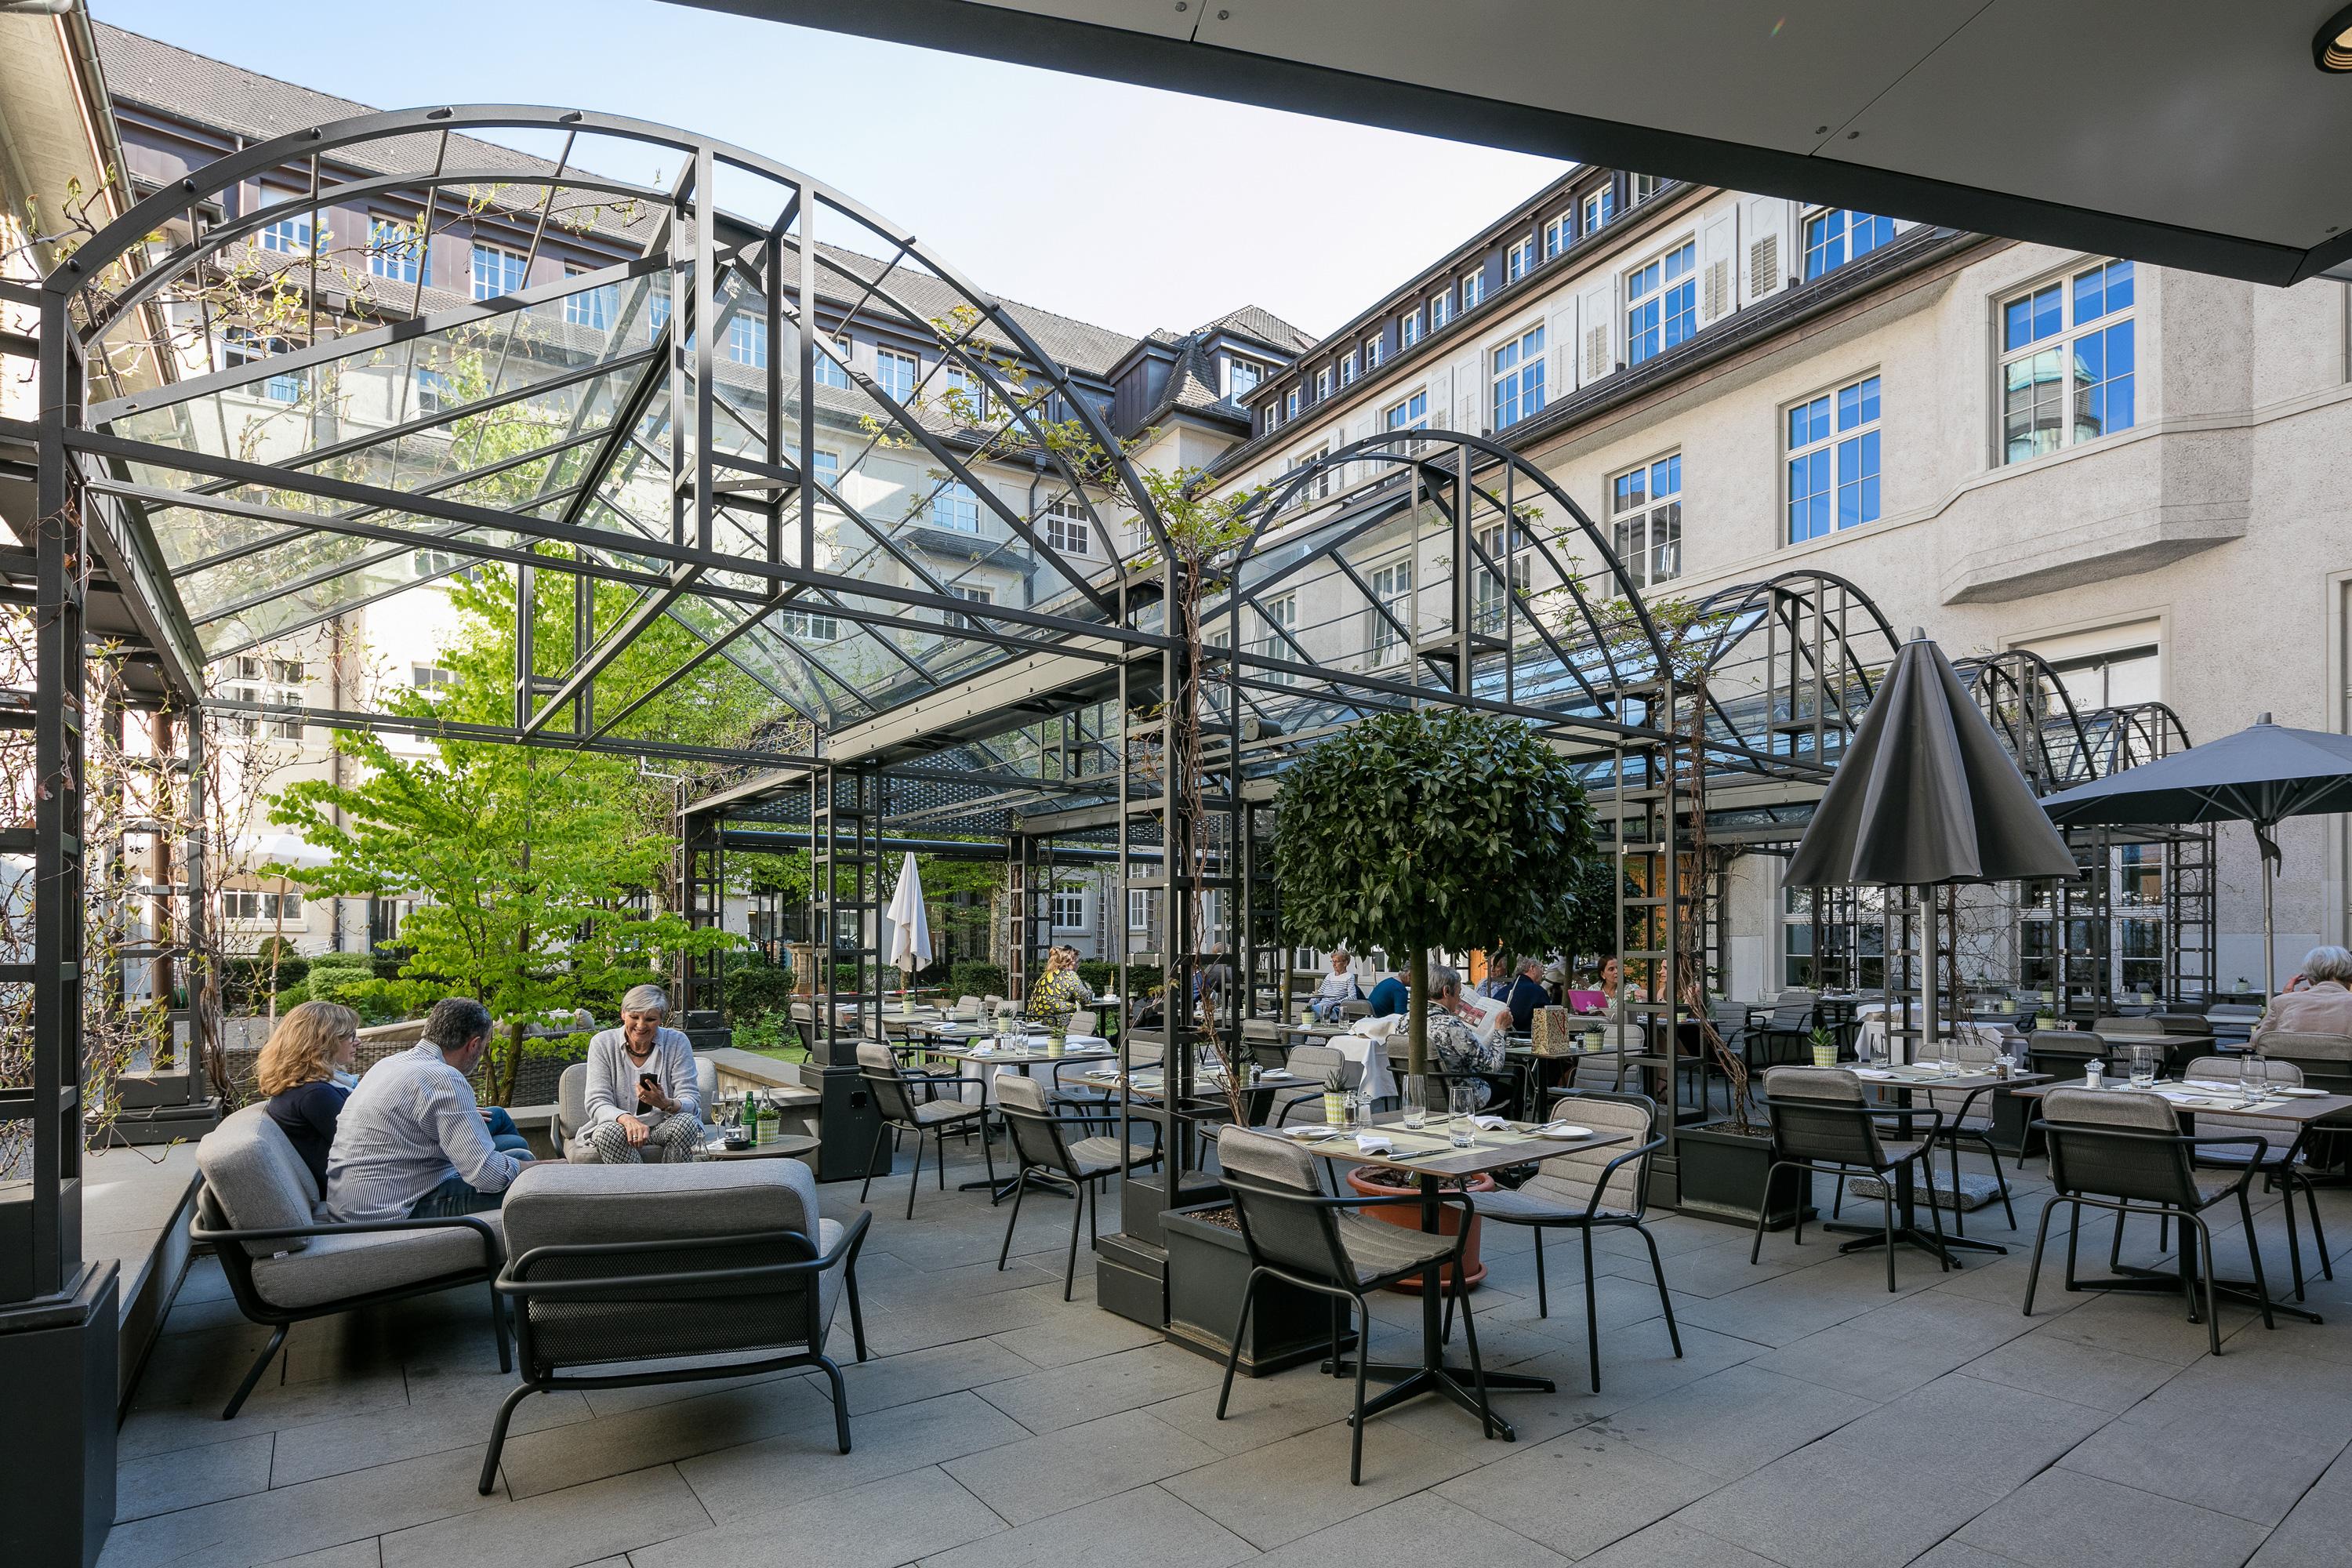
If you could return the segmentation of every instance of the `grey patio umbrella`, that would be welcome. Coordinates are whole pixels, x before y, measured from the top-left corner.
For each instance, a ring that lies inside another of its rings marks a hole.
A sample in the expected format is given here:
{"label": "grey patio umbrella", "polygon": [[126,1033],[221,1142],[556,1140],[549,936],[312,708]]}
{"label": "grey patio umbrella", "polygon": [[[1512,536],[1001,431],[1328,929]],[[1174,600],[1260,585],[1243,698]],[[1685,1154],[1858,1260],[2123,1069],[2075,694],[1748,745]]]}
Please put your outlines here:
{"label": "grey patio umbrella", "polygon": [[2244,731],[2049,796],[2040,803],[2053,821],[2067,826],[2147,826],[2243,821],[2252,826],[2262,857],[2264,984],[2266,993],[2277,985],[2273,906],[2274,875],[2282,856],[2273,837],[2277,823],[2290,816],[2352,811],[2352,736],[2276,726],[2267,711]]}
{"label": "grey patio umbrella", "polygon": [[[1870,885],[1917,888],[2077,874],[2074,858],[1937,645],[1915,628],[1851,739],[1786,872],[1789,885],[1809,887]],[[1938,1039],[1935,969],[1935,921],[1926,921],[1923,1044]]]}

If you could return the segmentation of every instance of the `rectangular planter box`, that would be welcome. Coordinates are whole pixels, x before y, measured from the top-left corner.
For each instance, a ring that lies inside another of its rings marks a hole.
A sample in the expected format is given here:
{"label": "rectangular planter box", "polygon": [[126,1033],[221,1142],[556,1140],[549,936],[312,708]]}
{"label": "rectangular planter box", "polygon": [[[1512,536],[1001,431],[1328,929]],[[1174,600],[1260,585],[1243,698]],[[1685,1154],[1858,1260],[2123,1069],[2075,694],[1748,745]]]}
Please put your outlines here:
{"label": "rectangular planter box", "polygon": [[[1677,1206],[1685,1213],[1754,1226],[1771,1153],[1768,1137],[1730,1131],[1718,1123],[1681,1129],[1676,1132],[1680,1188]],[[1801,1208],[1807,1218],[1813,1216],[1811,1173],[1786,1168],[1774,1175],[1766,1227],[1777,1230],[1794,1224]]]}
{"label": "rectangular planter box", "polygon": [[[1251,1267],[1239,1232],[1198,1216],[1226,1206],[1223,1200],[1160,1215],[1167,1253],[1168,1336],[1172,1342],[1221,1361],[1230,1353],[1231,1337]],[[1332,1326],[1344,1304],[1275,1279],[1260,1282],[1237,1365],[1244,1375],[1260,1376],[1325,1357],[1330,1351]],[[1352,1332],[1341,1335],[1342,1352],[1355,1342]]]}

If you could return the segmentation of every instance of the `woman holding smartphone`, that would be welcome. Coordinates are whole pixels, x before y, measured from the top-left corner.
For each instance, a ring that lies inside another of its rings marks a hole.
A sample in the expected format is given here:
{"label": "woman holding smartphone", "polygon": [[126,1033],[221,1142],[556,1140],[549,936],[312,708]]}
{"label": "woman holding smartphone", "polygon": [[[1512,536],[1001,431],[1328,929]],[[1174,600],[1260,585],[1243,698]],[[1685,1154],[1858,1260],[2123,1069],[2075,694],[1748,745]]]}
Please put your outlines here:
{"label": "woman holding smartphone", "polygon": [[600,1032],[592,1038],[588,1053],[587,1127],[584,1136],[605,1163],[687,1163],[701,1156],[704,1142],[703,1115],[693,1051],[684,1032],[663,1026],[670,1004],[659,986],[641,984],[624,996],[620,1027]]}

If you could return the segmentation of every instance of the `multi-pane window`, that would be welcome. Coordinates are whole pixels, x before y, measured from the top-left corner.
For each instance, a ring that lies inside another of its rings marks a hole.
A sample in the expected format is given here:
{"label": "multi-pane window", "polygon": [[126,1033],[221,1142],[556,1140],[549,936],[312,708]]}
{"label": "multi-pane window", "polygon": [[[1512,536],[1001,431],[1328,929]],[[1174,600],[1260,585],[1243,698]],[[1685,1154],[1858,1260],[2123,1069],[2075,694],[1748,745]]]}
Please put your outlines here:
{"label": "multi-pane window", "polygon": [[951,481],[943,485],[932,495],[930,515],[933,526],[962,532],[975,533],[979,531],[979,501],[972,489],[961,481]]}
{"label": "multi-pane window", "polygon": [[278,218],[258,231],[258,244],[265,251],[307,257],[314,249],[316,229],[312,218],[308,215]]}
{"label": "multi-pane window", "polygon": [[1681,495],[1681,455],[1677,453],[1634,468],[1612,479],[1609,486],[1613,547],[1633,586],[1643,587],[1677,577],[1680,572]]}
{"label": "multi-pane window", "polygon": [[[1383,415],[1383,427],[1388,430],[1425,429],[1428,426],[1427,395],[1425,389],[1414,393],[1387,408]],[[1419,450],[1418,439],[1402,448],[1408,451]]]}
{"label": "multi-pane window", "polygon": [[[1328,451],[1328,444],[1306,452],[1294,455],[1286,460],[1284,470],[1286,474],[1295,473],[1319,463]],[[1318,469],[1308,481],[1308,494],[1317,499],[1328,498],[1335,487],[1336,471],[1328,466]]]}
{"label": "multi-pane window", "polygon": [[1320,402],[1328,396],[1331,389],[1331,371],[1328,365],[1318,367],[1315,374],[1314,385],[1314,394],[1316,401]]}
{"label": "multi-pane window", "polygon": [[1255,389],[1264,378],[1265,367],[1254,362],[1235,357],[1228,360],[1229,396],[1240,398]]}
{"label": "multi-pane window", "polygon": [[1343,387],[1351,384],[1358,378],[1360,362],[1358,353],[1351,351],[1340,359],[1339,368],[1339,383]]}
{"label": "multi-pane window", "polygon": [[1093,552],[1094,537],[1084,504],[1073,496],[1049,500],[1045,510],[1046,542],[1051,549],[1065,555],[1087,555]]}
{"label": "multi-pane window", "polygon": [[1786,414],[1788,542],[1795,543],[1877,520],[1880,514],[1880,378],[1874,374],[1790,407]]}
{"label": "multi-pane window", "polygon": [[1375,370],[1382,363],[1384,346],[1383,338],[1378,333],[1364,340],[1362,350],[1364,366],[1367,371]]}
{"label": "multi-pane window", "polygon": [[780,630],[791,640],[806,643],[828,643],[838,640],[840,635],[837,616],[824,612],[802,608],[789,608],[779,612]]}
{"label": "multi-pane window", "polygon": [[[566,323],[602,331],[610,331],[617,301],[617,285],[607,285],[572,292],[564,298],[564,317]],[[566,266],[566,278],[572,279],[584,276],[588,268]]]}
{"label": "multi-pane window", "polygon": [[835,452],[819,449],[812,453],[814,476],[824,489],[836,489],[839,482],[839,458]]}
{"label": "multi-pane window", "polygon": [[649,335],[657,338],[668,322],[671,308],[670,296],[658,285],[655,291],[650,294],[647,300],[647,321]]}
{"label": "multi-pane window", "polygon": [[1628,364],[1639,364],[1689,338],[1696,330],[1696,274],[1695,241],[1686,244],[1630,274],[1626,280],[1626,335]]}
{"label": "multi-pane window", "polygon": [[1892,242],[1895,230],[1892,218],[1843,209],[1834,209],[1810,216],[1804,221],[1805,279],[1811,280]]}
{"label": "multi-pane window", "polygon": [[1286,393],[1283,405],[1285,420],[1295,418],[1299,411],[1301,395],[1299,389],[1294,385]]}
{"label": "multi-pane window", "polygon": [[1283,417],[1280,401],[1270,399],[1262,410],[1264,428],[1269,432],[1282,424]]}
{"label": "multi-pane window", "polygon": [[415,284],[421,280],[425,247],[415,226],[399,220],[383,217],[370,218],[368,268],[370,275],[386,280]]}
{"label": "multi-pane window", "polygon": [[1128,915],[1128,931],[1132,933],[1144,933],[1150,931],[1152,889],[1129,889],[1127,895]]}
{"label": "multi-pane window", "polygon": [[478,300],[490,300],[520,290],[525,286],[526,258],[523,254],[498,246],[477,242],[471,247],[471,297]]}
{"label": "multi-pane window", "polygon": [[1499,431],[1541,411],[1545,403],[1544,328],[1538,325],[1492,352],[1493,426]]}
{"label": "multi-pane window", "polygon": [[1606,187],[1584,198],[1582,205],[1582,232],[1588,235],[1596,232],[1612,221],[1617,214],[1614,187]]}
{"label": "multi-pane window", "polygon": [[1506,256],[1506,282],[1515,282],[1533,269],[1537,260],[1536,239],[1531,236],[1509,247]]}
{"label": "multi-pane window", "polygon": [[1412,613],[1412,563],[1410,557],[1395,559],[1376,567],[1368,574],[1376,606],[1370,616],[1370,652],[1376,663],[1403,656],[1406,639],[1399,626],[1409,626]]}
{"label": "multi-pane window", "polygon": [[1510,582],[1524,594],[1531,581],[1532,562],[1524,554],[1512,554],[1512,547],[1522,535],[1516,530],[1507,535],[1502,524],[1496,523],[1480,530],[1475,542],[1486,559],[1477,564],[1474,583],[1474,628],[1483,635],[1502,635],[1507,624],[1507,604],[1498,566],[1507,573]]}
{"label": "multi-pane window", "polygon": [[458,405],[459,400],[454,383],[446,372],[427,367],[419,367],[415,378],[415,404],[420,417],[439,416]]}
{"label": "multi-pane window", "polygon": [[[287,353],[291,348],[287,340],[276,337],[263,338],[247,327],[230,327],[223,332],[222,359],[225,368],[243,365]],[[304,372],[297,370],[269,375],[262,384],[262,395],[274,402],[292,403],[300,401],[305,388]]]}
{"label": "multi-pane window", "polygon": [[920,364],[916,355],[880,346],[877,346],[875,380],[893,400],[903,405],[912,399]]}
{"label": "multi-pane window", "polygon": [[1460,292],[1463,310],[1466,310],[1474,308],[1482,301],[1484,295],[1485,276],[1482,268],[1465,275],[1460,281]]}
{"label": "multi-pane window", "polygon": [[821,350],[815,353],[815,379],[818,384],[846,390],[853,384],[847,368],[851,357],[850,342],[845,336],[832,340],[833,354],[828,354]]}
{"label": "multi-pane window", "polygon": [[241,922],[275,923],[280,921],[296,921],[302,919],[302,901],[299,893],[229,889],[221,894],[225,919]]}
{"label": "multi-pane window", "polygon": [[1084,890],[1076,889],[1056,889],[1052,895],[1052,921],[1056,931],[1083,931],[1086,927],[1086,901]]}
{"label": "multi-pane window", "polygon": [[1565,212],[1552,218],[1545,226],[1543,233],[1543,256],[1547,260],[1560,254],[1573,244],[1576,237],[1575,219],[1573,212]]}
{"label": "multi-pane window", "polygon": [[1430,297],[1428,303],[1428,321],[1430,330],[1433,332],[1444,327],[1451,319],[1454,312],[1453,295],[1449,289]]}
{"label": "multi-pane window", "polygon": [[762,319],[740,313],[730,319],[727,343],[729,359],[738,363],[764,368],[768,362],[768,344],[767,323]]}
{"label": "multi-pane window", "polygon": [[[956,598],[977,605],[988,605],[993,602],[992,589],[988,588],[950,584],[949,591]],[[951,613],[948,617],[948,626],[970,629],[979,625],[973,617]]]}
{"label": "multi-pane window", "polygon": [[[236,659],[236,675],[240,684],[228,688],[227,695],[231,700],[275,708],[299,709],[303,700],[301,687],[306,674],[301,661],[244,655]],[[303,722],[298,716],[268,721],[253,714],[236,715],[232,723],[238,733],[248,736],[266,735],[295,742],[303,738]]]}
{"label": "multi-pane window", "polygon": [[[1263,656],[1278,659],[1297,660],[1299,654],[1284,634],[1296,635],[1297,605],[1296,593],[1286,593],[1260,601],[1257,611],[1265,630],[1255,649]],[[1289,671],[1264,671],[1261,678],[1272,683],[1292,685],[1297,678]]]}
{"label": "multi-pane window", "polygon": [[453,684],[455,673],[445,668],[423,664],[412,664],[412,689],[429,695]]}
{"label": "multi-pane window", "polygon": [[1629,205],[1637,205],[1648,199],[1657,192],[1663,183],[1660,177],[1654,174],[1632,174],[1627,176]]}
{"label": "multi-pane window", "polygon": [[2135,274],[2131,261],[2102,263],[2004,302],[2001,310],[2002,463],[2014,463],[2131,427],[2136,422]]}
{"label": "multi-pane window", "polygon": [[1409,349],[1419,342],[1423,335],[1423,319],[1419,309],[1405,311],[1400,318],[1400,340],[1402,348]]}

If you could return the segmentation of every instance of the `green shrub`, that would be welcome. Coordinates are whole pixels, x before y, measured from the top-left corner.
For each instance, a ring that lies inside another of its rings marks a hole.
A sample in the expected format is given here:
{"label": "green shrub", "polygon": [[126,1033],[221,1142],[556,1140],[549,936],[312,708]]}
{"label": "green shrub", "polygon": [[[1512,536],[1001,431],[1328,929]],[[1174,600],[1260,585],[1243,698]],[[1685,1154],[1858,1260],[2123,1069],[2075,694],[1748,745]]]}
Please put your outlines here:
{"label": "green shrub", "polygon": [[1082,960],[1076,967],[1079,977],[1091,990],[1098,994],[1108,991],[1116,984],[1117,968],[1116,963],[1100,960]]}
{"label": "green shrub", "polygon": [[1004,965],[980,960],[961,960],[950,968],[948,989],[958,998],[966,995],[987,996],[1006,994],[1008,983]]}
{"label": "green shrub", "polygon": [[276,994],[276,1010],[280,1015],[310,999],[309,986],[307,981],[280,989]]}
{"label": "green shrub", "polygon": [[757,953],[730,953],[723,982],[724,1005],[730,1018],[747,1020],[789,1010],[793,979],[791,970],[768,963]]}
{"label": "green shrub", "polygon": [[525,1038],[523,1053],[527,1059],[551,1059],[569,1062],[586,1059],[593,1034],[588,1031],[560,1036],[535,1036]]}
{"label": "green shrub", "polygon": [[854,995],[859,994],[861,984],[859,966],[854,963],[836,963],[834,966],[834,984],[836,994]]}
{"label": "green shrub", "polygon": [[309,973],[313,975],[345,973],[360,978],[374,977],[375,973],[373,961],[367,953],[326,952],[316,955],[310,961]]}

